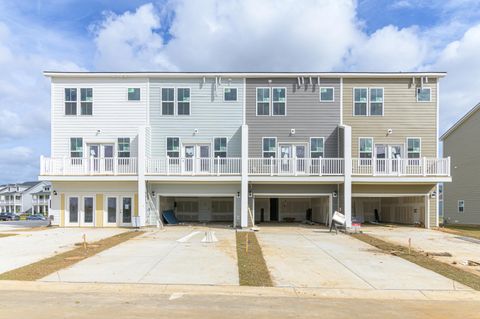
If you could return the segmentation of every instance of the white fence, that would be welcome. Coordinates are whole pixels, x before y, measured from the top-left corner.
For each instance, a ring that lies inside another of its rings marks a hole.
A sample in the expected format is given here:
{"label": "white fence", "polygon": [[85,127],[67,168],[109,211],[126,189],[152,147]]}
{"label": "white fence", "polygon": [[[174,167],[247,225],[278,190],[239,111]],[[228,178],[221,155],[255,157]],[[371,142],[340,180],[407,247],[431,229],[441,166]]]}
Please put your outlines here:
{"label": "white fence", "polygon": [[92,175],[137,175],[137,158],[120,158],[116,157],[106,158],[91,157],[87,158],[73,158],[69,157],[57,158],[53,158],[41,157],[40,164],[40,175],[62,175],[69,176]]}
{"label": "white fence", "polygon": [[424,158],[412,159],[406,159],[398,158],[394,159],[362,158],[352,158],[352,175],[389,176],[450,176],[450,158]]}
{"label": "white fence", "polygon": [[180,158],[166,157],[168,158],[147,159],[146,166],[146,174],[153,175],[214,175],[218,176],[223,175],[241,175],[241,158],[192,158],[178,157]]}
{"label": "white fence", "polygon": [[335,175],[344,175],[344,159],[340,158],[271,158],[249,158],[248,167],[248,175],[255,175],[286,176],[294,176],[303,175],[312,176]]}

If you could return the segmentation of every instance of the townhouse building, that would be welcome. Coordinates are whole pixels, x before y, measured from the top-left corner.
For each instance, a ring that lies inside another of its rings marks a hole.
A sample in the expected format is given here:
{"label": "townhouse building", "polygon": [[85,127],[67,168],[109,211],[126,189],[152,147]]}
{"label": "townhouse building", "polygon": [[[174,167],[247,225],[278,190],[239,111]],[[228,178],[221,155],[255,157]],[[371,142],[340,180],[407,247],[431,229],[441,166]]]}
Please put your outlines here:
{"label": "townhouse building", "polygon": [[414,224],[430,227],[438,224],[437,183],[451,181],[449,158],[438,158],[438,108],[439,80],[445,73],[168,73],[150,72],[112,73],[44,72],[51,79],[52,113],[51,155],[41,158],[40,179],[52,182],[52,201],[50,214],[54,216],[53,223],[63,226],[141,226],[156,225],[163,211],[172,210],[181,222],[227,222],[236,227],[247,227],[253,218],[257,221],[302,221],[306,219],[328,224],[335,209],[345,214],[348,226],[354,221],[378,221]]}
{"label": "townhouse building", "polygon": [[[7,212],[19,214],[26,213],[33,213],[33,207],[39,204],[36,198],[35,194],[49,187],[50,182],[40,181],[30,181],[21,183],[1,185],[0,190],[0,212]],[[44,211],[48,210],[48,201],[42,202],[43,210]]]}

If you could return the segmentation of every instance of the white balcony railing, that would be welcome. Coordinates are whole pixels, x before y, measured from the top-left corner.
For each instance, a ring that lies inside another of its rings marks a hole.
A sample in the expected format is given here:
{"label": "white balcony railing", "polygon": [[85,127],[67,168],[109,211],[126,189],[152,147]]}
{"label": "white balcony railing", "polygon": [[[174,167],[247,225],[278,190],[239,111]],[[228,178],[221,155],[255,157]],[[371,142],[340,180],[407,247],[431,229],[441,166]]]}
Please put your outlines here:
{"label": "white balcony railing", "polygon": [[450,158],[425,158],[411,159],[405,159],[401,158],[391,159],[380,159],[376,158],[372,159],[354,158],[352,160],[352,175],[384,176],[450,176]]}
{"label": "white balcony railing", "polygon": [[248,163],[248,175],[255,175],[286,176],[297,176],[301,175],[312,176],[335,175],[344,175],[344,159],[340,158],[261,158],[249,158]]}
{"label": "white balcony railing", "polygon": [[71,158],[67,157],[59,158],[51,158],[41,157],[40,170],[40,175],[69,175],[73,176],[90,175],[137,175],[137,158],[119,158],[115,157],[109,158],[97,158],[93,157],[85,158]]}
{"label": "white balcony railing", "polygon": [[166,158],[159,158],[147,159],[146,164],[146,174],[153,175],[189,175],[193,176],[200,175],[210,175],[214,176],[227,175],[241,175],[241,158],[183,158],[185,157],[179,158],[168,157]]}

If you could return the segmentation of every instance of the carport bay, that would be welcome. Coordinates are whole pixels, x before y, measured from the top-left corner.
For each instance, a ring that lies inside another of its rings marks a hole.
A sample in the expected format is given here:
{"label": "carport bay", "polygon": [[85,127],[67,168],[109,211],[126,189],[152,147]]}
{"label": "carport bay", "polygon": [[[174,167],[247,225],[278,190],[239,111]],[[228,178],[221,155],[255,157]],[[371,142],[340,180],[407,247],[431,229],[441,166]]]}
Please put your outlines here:
{"label": "carport bay", "polygon": [[178,220],[182,222],[222,222],[240,226],[240,200],[239,196],[240,188],[240,183],[229,182],[221,183],[171,183],[149,182],[147,190],[152,196],[160,213],[169,210],[173,210]]}
{"label": "carport bay", "polygon": [[421,225],[427,228],[431,227],[438,226],[437,211],[437,203],[436,196],[431,196],[436,186],[435,184],[417,184],[413,185],[405,184],[352,184],[352,218],[362,222],[376,221],[376,212],[380,221],[384,222],[404,224],[414,224]]}

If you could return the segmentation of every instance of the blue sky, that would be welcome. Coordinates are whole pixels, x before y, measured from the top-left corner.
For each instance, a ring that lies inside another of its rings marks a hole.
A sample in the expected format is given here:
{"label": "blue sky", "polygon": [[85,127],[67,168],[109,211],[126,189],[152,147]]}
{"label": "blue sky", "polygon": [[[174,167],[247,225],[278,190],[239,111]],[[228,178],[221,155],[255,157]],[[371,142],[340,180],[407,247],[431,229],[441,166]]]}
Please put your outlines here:
{"label": "blue sky", "polygon": [[445,130],[480,100],[480,0],[446,0],[442,1],[410,0],[301,0],[178,0],[144,1],[137,0],[95,1],[60,0],[40,1],[0,0],[0,129],[0,183],[37,179],[39,155],[50,155],[50,117],[49,82],[42,75],[42,70],[112,70],[147,70],[286,71],[448,71],[448,76],[441,82],[441,132]]}

